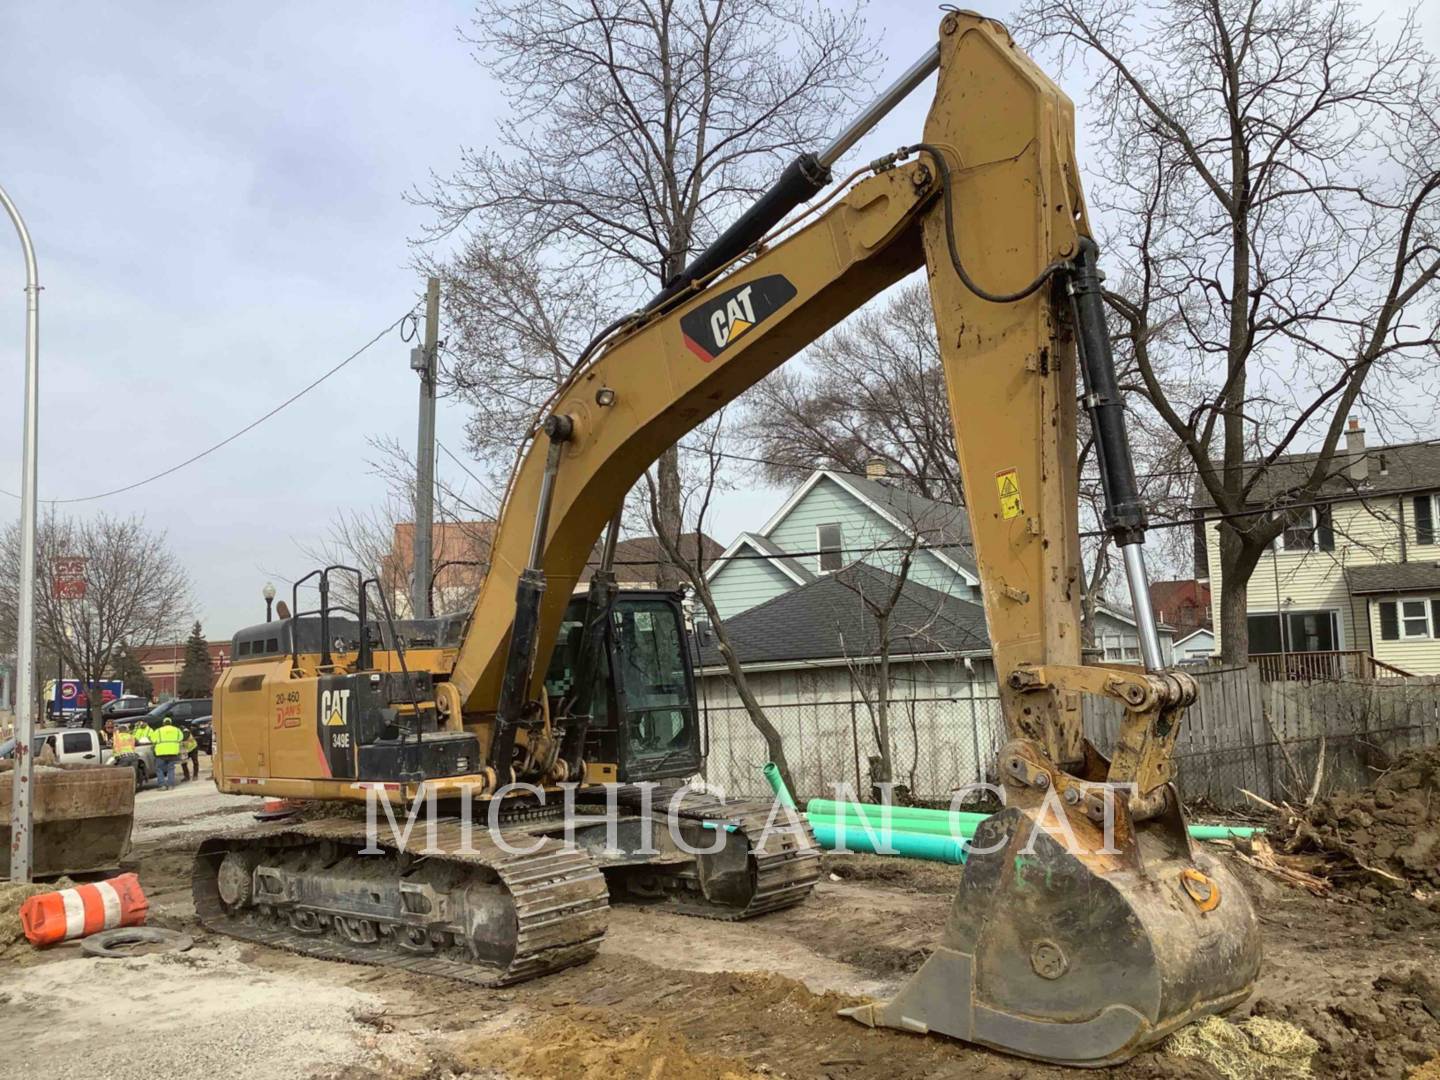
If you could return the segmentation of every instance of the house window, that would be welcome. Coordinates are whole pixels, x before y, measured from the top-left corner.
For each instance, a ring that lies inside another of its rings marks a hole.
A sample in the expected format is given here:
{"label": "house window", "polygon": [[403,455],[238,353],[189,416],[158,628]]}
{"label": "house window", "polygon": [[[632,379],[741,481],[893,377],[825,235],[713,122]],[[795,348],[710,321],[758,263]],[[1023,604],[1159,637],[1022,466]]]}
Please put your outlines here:
{"label": "house window", "polygon": [[1429,605],[1423,600],[1406,600],[1401,602],[1401,630],[1403,638],[1427,638],[1431,636],[1428,614]]}
{"label": "house window", "polygon": [[842,532],[840,524],[822,524],[817,527],[817,546],[818,558],[817,563],[819,572],[824,573],[839,571],[843,566]]}
{"label": "house window", "polygon": [[1251,614],[1247,618],[1250,654],[1255,655],[1288,652],[1325,652],[1337,650],[1340,646],[1339,620],[1336,610],[1286,611],[1283,621],[1276,613]]}
{"label": "house window", "polygon": [[1380,639],[1388,641],[1432,639],[1440,634],[1440,598],[1417,598],[1379,602]]}
{"label": "house window", "polygon": [[1436,542],[1435,529],[1435,516],[1434,512],[1436,496],[1428,495],[1415,496],[1412,501],[1415,541],[1416,545],[1432,545]]}
{"label": "house window", "polygon": [[1132,635],[1112,634],[1102,635],[1102,644],[1105,662],[1122,663],[1139,659],[1140,655],[1138,638]]}
{"label": "house window", "polygon": [[1328,505],[1313,507],[1306,507],[1292,512],[1289,523],[1283,533],[1283,546],[1286,551],[1334,550],[1334,536],[1332,520],[1332,508]]}

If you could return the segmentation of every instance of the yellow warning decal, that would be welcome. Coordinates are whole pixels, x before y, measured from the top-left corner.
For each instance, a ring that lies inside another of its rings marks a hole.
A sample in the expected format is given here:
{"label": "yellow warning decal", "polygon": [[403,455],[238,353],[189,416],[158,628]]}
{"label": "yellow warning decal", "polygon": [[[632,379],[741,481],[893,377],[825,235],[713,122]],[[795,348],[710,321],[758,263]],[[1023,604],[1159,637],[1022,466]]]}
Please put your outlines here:
{"label": "yellow warning decal", "polygon": [[1002,519],[1012,519],[1021,515],[1023,511],[1022,500],[1017,469],[1011,468],[996,473],[996,480]]}

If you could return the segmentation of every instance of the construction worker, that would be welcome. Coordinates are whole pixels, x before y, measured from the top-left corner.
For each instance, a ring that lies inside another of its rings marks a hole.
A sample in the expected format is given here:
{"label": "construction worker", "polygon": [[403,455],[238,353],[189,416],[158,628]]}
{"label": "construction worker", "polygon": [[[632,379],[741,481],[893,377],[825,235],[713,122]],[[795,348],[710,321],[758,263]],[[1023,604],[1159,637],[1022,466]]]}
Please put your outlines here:
{"label": "construction worker", "polygon": [[160,727],[153,732],[153,743],[158,775],[158,788],[172,790],[175,786],[174,771],[175,763],[182,757],[182,748],[185,736],[183,732],[168,715],[163,721]]}
{"label": "construction worker", "polygon": [[181,749],[183,774],[184,782],[188,782],[192,779],[198,779],[199,775],[198,752],[198,742],[192,728],[186,727],[184,731],[184,738]]}
{"label": "construction worker", "polygon": [[103,723],[102,728],[99,734],[104,748],[109,749],[113,749],[116,732],[116,726],[113,719],[106,718]]}
{"label": "construction worker", "polygon": [[113,756],[118,758],[123,755],[134,753],[136,748],[136,738],[132,730],[127,726],[123,726],[116,729],[112,741]]}
{"label": "construction worker", "polygon": [[132,727],[132,732],[137,743],[154,743],[154,729],[151,728],[145,717],[141,717]]}

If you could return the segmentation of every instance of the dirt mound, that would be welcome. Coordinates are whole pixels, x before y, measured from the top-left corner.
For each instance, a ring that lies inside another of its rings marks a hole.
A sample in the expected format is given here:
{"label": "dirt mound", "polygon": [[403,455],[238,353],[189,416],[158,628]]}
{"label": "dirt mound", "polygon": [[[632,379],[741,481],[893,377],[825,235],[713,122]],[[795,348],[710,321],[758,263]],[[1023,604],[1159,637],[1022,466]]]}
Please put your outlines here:
{"label": "dirt mound", "polygon": [[1407,974],[1375,979],[1368,986],[1360,984],[1327,1001],[1280,1005],[1263,998],[1254,1003],[1254,1013],[1261,1017],[1271,1016],[1300,1025],[1318,1041],[1321,1052],[1315,1060],[1315,1076],[1355,1078],[1361,1080],[1399,1080],[1440,1054],[1440,980],[1426,968],[1416,968]]}
{"label": "dirt mound", "polygon": [[4,954],[12,946],[24,940],[24,932],[19,915],[19,909],[27,899],[38,894],[53,891],[57,886],[52,885],[0,882],[0,955]]}
{"label": "dirt mound", "polygon": [[839,853],[827,852],[823,858],[822,868],[837,879],[858,883],[872,883],[919,893],[953,895],[958,889],[964,867],[915,859],[859,853]]}
{"label": "dirt mound", "polygon": [[1338,794],[1315,804],[1306,815],[1287,850],[1317,849],[1334,857],[1328,875],[1338,885],[1355,890],[1374,890],[1363,898],[1373,900],[1386,892],[1408,892],[1440,909],[1440,804],[1440,747],[1402,755],[1368,790]]}

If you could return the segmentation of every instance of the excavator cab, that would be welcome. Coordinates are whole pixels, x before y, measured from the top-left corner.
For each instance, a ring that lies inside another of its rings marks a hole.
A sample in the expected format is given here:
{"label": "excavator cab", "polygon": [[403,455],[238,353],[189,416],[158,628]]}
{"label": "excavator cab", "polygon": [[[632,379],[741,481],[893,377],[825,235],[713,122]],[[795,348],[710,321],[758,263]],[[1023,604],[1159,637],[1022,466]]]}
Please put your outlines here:
{"label": "excavator cab", "polygon": [[[651,590],[620,590],[604,618],[591,692],[590,718],[584,757],[588,762],[613,763],[619,783],[666,780],[693,775],[701,769],[703,759],[693,670],[679,595]],[[551,698],[553,712],[560,712],[562,702],[573,697],[586,626],[588,599],[582,595],[570,600],[545,679],[546,692]]]}

